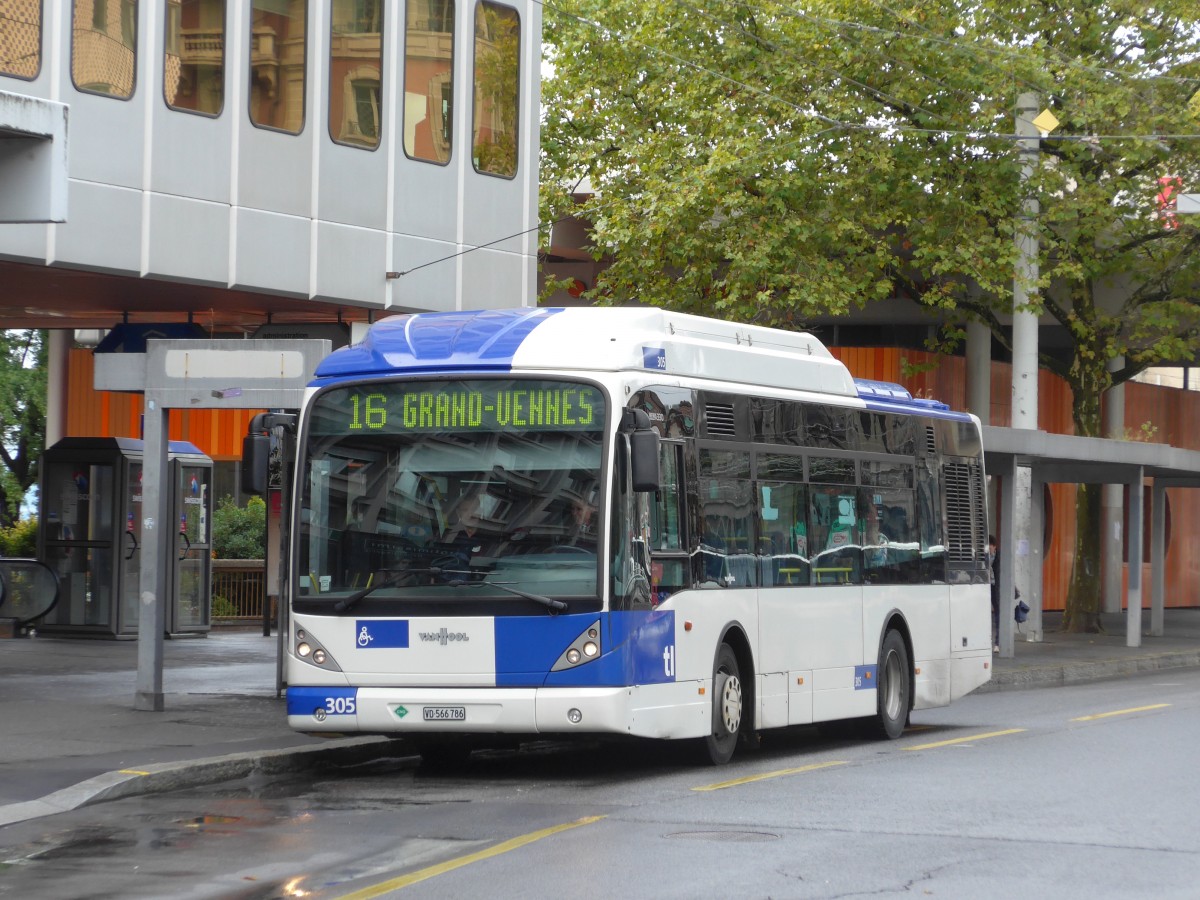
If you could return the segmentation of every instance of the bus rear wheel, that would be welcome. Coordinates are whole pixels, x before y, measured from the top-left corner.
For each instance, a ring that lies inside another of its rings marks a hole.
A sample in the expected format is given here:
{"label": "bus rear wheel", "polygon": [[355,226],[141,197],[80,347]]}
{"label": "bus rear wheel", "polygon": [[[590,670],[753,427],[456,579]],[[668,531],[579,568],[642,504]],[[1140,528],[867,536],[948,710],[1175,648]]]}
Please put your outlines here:
{"label": "bus rear wheel", "polygon": [[715,660],[712,689],[712,716],[710,732],[702,744],[709,763],[722,766],[732,758],[740,734],[743,712],[743,695],[737,658],[730,645],[722,643]]}
{"label": "bus rear wheel", "polygon": [[911,702],[911,678],[907,648],[901,633],[889,629],[882,644],[877,674],[877,713],[874,723],[874,731],[881,739],[895,739],[901,736],[907,723]]}

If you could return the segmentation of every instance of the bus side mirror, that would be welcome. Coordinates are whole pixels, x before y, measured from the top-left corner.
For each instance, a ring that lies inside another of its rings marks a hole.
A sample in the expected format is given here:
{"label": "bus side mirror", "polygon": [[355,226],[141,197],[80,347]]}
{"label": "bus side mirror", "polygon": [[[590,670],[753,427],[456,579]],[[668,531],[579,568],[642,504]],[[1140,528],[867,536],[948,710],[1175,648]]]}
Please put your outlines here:
{"label": "bus side mirror", "polygon": [[635,492],[654,492],[659,490],[661,485],[659,442],[659,436],[653,429],[634,431],[630,436],[630,450],[632,487]]}
{"label": "bus side mirror", "polygon": [[643,410],[625,409],[622,413],[620,430],[628,439],[630,470],[633,492],[658,492],[661,480],[659,448],[659,435],[654,429],[648,416]]}
{"label": "bus side mirror", "polygon": [[250,433],[243,439],[242,452],[241,486],[244,493],[262,496],[267,493],[271,441],[269,435],[261,433]]}

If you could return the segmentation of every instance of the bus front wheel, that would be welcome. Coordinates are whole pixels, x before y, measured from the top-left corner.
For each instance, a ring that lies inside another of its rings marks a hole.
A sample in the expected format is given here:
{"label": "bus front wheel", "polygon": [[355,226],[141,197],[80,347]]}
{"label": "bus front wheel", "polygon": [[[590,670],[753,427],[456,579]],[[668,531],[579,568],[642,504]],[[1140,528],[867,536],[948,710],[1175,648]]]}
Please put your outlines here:
{"label": "bus front wheel", "polygon": [[911,678],[907,648],[901,633],[891,629],[886,635],[881,648],[877,677],[877,714],[874,725],[877,735],[884,739],[895,739],[901,736],[907,723],[911,700]]}
{"label": "bus front wheel", "polygon": [[704,740],[704,749],[710,764],[723,765],[731,759],[740,733],[743,711],[743,695],[737,658],[730,646],[722,643],[715,660],[712,687],[712,717],[710,733]]}

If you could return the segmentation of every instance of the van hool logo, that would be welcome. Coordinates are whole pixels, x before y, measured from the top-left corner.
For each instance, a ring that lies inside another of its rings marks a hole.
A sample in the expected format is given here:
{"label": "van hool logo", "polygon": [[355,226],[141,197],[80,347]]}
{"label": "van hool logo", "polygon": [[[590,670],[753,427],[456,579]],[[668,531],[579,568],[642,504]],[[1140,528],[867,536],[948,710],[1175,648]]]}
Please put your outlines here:
{"label": "van hool logo", "polygon": [[446,628],[442,628],[438,632],[420,632],[419,637],[422,642],[428,642],[437,643],[444,646],[452,642],[465,642],[469,641],[469,637],[467,633],[461,632],[451,632]]}

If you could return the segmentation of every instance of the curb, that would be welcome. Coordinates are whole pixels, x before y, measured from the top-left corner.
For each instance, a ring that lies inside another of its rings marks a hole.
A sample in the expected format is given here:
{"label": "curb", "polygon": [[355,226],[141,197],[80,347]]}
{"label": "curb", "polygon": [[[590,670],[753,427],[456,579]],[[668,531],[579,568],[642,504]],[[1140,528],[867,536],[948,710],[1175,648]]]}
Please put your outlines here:
{"label": "curb", "polygon": [[255,773],[274,774],[312,769],[320,766],[360,764],[386,758],[398,758],[413,755],[402,743],[385,737],[339,738],[335,746],[322,745],[267,751],[251,751],[197,760],[154,764],[141,769],[127,769],[103,773],[38,799],[0,806],[0,827],[111,800],[200,786],[243,778]]}
{"label": "curb", "polygon": [[972,693],[986,693],[1009,690],[1075,685],[1170,669],[1200,667],[1200,649],[1144,655],[1125,658],[1027,667],[1000,673],[994,673],[992,679]]}

